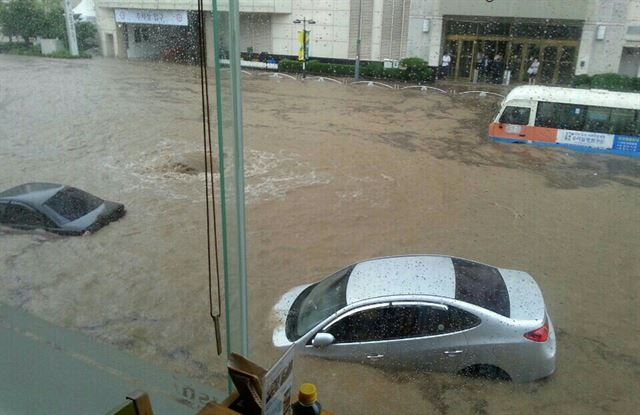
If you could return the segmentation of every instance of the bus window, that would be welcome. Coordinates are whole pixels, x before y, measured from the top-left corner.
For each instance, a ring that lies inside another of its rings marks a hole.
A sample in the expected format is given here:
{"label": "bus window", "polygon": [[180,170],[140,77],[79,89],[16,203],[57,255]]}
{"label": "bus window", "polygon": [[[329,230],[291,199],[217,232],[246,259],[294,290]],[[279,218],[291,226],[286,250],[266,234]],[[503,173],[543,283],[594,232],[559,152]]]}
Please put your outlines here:
{"label": "bus window", "polygon": [[632,136],[637,134],[636,129],[635,121],[636,115],[636,111],[629,109],[617,109],[615,108],[611,110],[610,123],[610,128],[609,133],[621,135],[625,135]]}
{"label": "bus window", "polygon": [[499,122],[502,123],[521,125],[528,125],[529,123],[530,112],[531,112],[530,108],[525,107],[507,106],[504,110],[500,118]]}
{"label": "bus window", "polygon": [[535,123],[536,126],[579,131],[583,130],[586,106],[580,105],[545,102],[539,102],[538,105]]}
{"label": "bus window", "polygon": [[603,133],[608,133],[610,129],[609,118],[610,118],[611,108],[591,106],[587,108],[585,119],[584,131]]}

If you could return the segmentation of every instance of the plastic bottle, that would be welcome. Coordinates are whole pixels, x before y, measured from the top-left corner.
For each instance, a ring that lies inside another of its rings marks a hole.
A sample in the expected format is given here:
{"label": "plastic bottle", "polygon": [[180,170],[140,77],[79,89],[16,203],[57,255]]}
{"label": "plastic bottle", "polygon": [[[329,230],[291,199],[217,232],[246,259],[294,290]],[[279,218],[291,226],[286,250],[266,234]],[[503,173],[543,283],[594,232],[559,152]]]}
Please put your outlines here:
{"label": "plastic bottle", "polygon": [[320,415],[321,411],[321,406],[317,399],[317,394],[315,384],[305,383],[300,386],[298,396],[298,402],[295,402],[292,406],[293,415]]}

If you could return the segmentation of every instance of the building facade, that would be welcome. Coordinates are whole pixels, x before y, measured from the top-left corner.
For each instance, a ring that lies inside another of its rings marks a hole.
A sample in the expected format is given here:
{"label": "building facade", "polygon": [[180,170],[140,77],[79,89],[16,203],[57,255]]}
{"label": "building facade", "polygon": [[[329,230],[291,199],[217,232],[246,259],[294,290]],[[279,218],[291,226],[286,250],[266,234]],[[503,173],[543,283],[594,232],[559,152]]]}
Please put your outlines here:
{"label": "building facade", "polygon": [[[240,39],[242,51],[293,56],[299,51],[298,32],[302,30],[296,19],[313,19],[316,23],[307,27],[310,32],[310,53],[312,57],[335,59],[355,59],[357,39],[361,39],[361,59],[375,61],[417,56],[424,59],[432,66],[438,66],[447,51],[452,59],[452,76],[457,79],[471,79],[482,55],[493,56],[500,54],[513,80],[523,80],[530,61],[534,58],[540,59],[540,78],[547,83],[565,83],[575,75],[613,72],[640,77],[640,0],[306,0],[240,0]],[[94,0],[103,55],[127,58],[164,58],[180,54],[187,58],[195,53],[197,42],[195,12],[197,4],[196,0]],[[212,39],[211,2],[204,2],[207,13],[207,39]],[[222,45],[227,37],[226,19],[222,15],[219,30]],[[221,11],[228,10],[228,0],[221,0],[217,2]]]}

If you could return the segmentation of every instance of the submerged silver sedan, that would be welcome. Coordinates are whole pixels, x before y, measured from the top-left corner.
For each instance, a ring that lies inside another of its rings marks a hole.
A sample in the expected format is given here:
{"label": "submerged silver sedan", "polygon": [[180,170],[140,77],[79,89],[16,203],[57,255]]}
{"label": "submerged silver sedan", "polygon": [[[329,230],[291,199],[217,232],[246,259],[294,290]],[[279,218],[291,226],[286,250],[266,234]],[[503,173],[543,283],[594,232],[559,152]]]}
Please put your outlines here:
{"label": "submerged silver sedan", "polygon": [[464,259],[442,256],[416,255],[372,259],[349,266],[317,283],[296,287],[283,296],[273,309],[278,325],[273,333],[273,344],[280,349],[294,345],[300,352],[326,358],[362,362],[373,365],[415,368],[505,379],[521,382],[533,381],[551,375],[555,369],[556,341],[552,323],[547,313],[540,288],[529,274],[521,271],[502,269]]}

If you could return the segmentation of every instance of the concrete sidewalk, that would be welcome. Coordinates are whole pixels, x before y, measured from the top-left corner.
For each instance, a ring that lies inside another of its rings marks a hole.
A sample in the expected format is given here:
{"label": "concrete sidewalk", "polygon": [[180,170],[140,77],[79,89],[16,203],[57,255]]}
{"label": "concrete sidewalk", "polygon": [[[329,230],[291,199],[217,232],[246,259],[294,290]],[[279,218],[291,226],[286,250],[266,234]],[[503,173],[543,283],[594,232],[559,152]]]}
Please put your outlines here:
{"label": "concrete sidewalk", "polygon": [[221,400],[224,394],[209,387],[176,375],[126,354],[110,345],[99,343],[81,334],[55,326],[14,308],[0,304],[0,414],[103,414],[123,403],[127,394],[137,390],[143,390],[149,394],[155,414],[192,415],[210,400]]}

